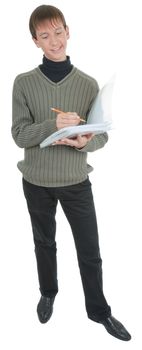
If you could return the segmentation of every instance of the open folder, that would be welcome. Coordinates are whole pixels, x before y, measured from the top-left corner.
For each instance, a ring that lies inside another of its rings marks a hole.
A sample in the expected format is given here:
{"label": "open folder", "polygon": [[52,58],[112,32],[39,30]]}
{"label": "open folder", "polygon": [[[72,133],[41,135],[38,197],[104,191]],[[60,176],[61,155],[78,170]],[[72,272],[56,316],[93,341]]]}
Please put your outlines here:
{"label": "open folder", "polygon": [[77,136],[78,135],[83,135],[91,133],[97,134],[101,133],[106,132],[112,129],[112,97],[115,79],[114,75],[109,81],[108,83],[104,85],[102,89],[99,91],[97,96],[93,103],[93,104],[89,113],[88,112],[87,121],[85,125],[81,125],[66,127],[59,130],[55,132],[48,137],[43,141],[40,144],[40,148],[43,148],[47,146],[52,145],[55,141],[60,140],[67,137],[69,138],[73,138]]}

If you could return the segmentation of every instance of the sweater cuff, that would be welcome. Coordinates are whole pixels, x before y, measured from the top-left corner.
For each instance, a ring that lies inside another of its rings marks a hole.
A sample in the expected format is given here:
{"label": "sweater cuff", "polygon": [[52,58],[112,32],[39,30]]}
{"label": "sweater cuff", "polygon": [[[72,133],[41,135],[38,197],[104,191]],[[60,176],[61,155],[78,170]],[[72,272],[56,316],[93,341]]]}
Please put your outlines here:
{"label": "sweater cuff", "polygon": [[79,149],[80,148],[74,148],[79,152],[92,152],[97,150],[103,147],[107,143],[108,139],[108,135],[106,132],[102,134],[98,134],[93,137],[84,147]]}

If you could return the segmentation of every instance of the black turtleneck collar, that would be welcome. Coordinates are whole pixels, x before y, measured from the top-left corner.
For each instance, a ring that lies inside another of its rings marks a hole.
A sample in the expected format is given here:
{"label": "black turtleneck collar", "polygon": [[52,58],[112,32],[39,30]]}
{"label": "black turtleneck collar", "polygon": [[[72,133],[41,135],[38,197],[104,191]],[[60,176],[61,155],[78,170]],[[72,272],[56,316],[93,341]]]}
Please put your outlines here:
{"label": "black turtleneck collar", "polygon": [[43,74],[45,74],[47,78],[48,78],[52,81],[56,83],[65,78],[71,71],[73,67],[73,66],[70,61],[70,57],[68,56],[67,56],[65,61],[57,62],[52,61],[48,59],[44,56],[43,57],[43,62],[39,67]]}

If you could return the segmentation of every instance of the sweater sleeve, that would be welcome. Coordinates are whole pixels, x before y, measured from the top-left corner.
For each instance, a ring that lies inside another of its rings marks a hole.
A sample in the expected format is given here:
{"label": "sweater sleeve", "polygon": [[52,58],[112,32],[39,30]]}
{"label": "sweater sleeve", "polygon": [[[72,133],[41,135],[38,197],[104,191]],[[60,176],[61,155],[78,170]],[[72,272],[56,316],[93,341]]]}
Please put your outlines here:
{"label": "sweater sleeve", "polygon": [[56,119],[52,120],[48,119],[41,123],[35,123],[34,118],[31,113],[29,108],[28,107],[25,97],[20,87],[19,87],[17,82],[15,82],[13,87],[12,102],[12,126],[11,128],[12,136],[16,144],[21,148],[27,148],[35,146],[40,144],[43,140],[54,132],[57,131],[56,126]]}
{"label": "sweater sleeve", "polygon": [[77,151],[82,152],[92,152],[97,150],[103,147],[107,143],[108,139],[108,135],[105,131],[105,133],[95,135],[86,145],[86,146],[80,149],[76,148]]}

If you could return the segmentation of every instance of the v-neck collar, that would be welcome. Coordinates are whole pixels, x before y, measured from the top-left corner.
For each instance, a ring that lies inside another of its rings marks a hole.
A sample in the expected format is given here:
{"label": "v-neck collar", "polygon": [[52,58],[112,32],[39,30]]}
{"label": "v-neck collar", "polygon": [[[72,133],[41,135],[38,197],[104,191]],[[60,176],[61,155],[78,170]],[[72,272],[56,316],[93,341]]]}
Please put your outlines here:
{"label": "v-neck collar", "polygon": [[51,85],[55,86],[59,86],[75,75],[77,71],[77,68],[75,67],[74,66],[70,73],[63,78],[63,79],[58,82],[54,82],[51,80],[43,73],[42,72],[38,66],[36,69],[35,67],[35,72],[42,78],[43,78],[48,81]]}

